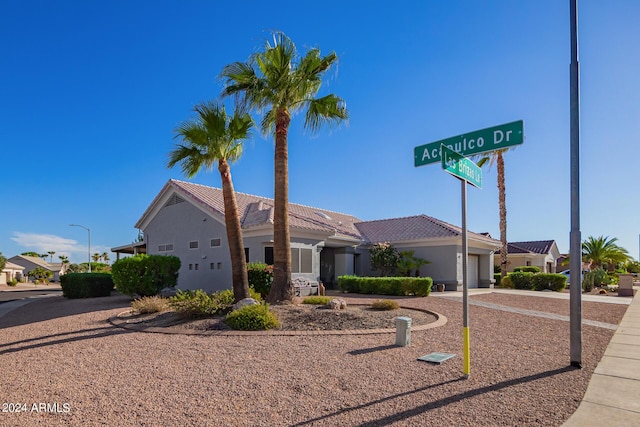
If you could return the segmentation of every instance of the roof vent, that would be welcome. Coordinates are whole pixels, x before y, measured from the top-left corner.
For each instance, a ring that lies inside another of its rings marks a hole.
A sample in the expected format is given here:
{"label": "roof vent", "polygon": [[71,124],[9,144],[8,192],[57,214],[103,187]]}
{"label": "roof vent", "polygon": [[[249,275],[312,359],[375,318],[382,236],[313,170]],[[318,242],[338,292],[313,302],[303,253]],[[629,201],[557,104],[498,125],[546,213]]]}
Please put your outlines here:
{"label": "roof vent", "polygon": [[174,193],[169,199],[165,205],[165,207],[173,205],[184,202],[184,199],[180,197],[176,194]]}
{"label": "roof vent", "polygon": [[327,220],[332,220],[332,218],[328,215],[326,213],[320,212],[315,212],[317,215]]}

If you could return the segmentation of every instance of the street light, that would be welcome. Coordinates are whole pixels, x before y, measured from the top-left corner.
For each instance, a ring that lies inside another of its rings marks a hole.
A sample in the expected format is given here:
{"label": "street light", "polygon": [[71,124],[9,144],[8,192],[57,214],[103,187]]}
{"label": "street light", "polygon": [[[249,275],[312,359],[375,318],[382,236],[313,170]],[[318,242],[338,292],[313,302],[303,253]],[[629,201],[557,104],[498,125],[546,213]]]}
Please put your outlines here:
{"label": "street light", "polygon": [[91,268],[91,257],[90,238],[90,228],[81,225],[75,224],[68,224],[71,226],[79,227],[84,229],[87,230],[88,234],[88,259],[89,273],[93,272],[92,271]]}

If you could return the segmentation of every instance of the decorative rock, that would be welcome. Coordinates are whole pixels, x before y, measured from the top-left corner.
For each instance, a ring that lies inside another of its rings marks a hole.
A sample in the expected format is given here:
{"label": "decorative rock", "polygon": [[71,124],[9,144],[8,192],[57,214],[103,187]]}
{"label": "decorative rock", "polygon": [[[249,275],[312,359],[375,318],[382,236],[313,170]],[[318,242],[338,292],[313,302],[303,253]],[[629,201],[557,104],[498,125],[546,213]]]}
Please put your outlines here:
{"label": "decorative rock", "polygon": [[233,305],[232,309],[233,311],[237,310],[246,306],[257,305],[261,304],[256,300],[252,298],[246,298],[239,301]]}
{"label": "decorative rock", "polygon": [[333,310],[337,310],[346,309],[347,305],[346,301],[342,299],[338,298],[334,298],[329,301],[329,308]]}

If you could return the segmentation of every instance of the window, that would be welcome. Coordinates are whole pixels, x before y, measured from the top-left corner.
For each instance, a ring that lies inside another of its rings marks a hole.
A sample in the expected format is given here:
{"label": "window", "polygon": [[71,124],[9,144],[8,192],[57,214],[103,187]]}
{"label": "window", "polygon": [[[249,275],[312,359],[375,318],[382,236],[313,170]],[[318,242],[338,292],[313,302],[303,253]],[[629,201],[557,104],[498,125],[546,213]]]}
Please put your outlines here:
{"label": "window", "polygon": [[191,270],[193,269],[193,264],[189,264],[189,268],[188,266],[189,270]]}
{"label": "window", "polygon": [[199,246],[199,242],[197,241],[190,241],[189,244],[189,249],[198,249]]}
{"label": "window", "polygon": [[273,247],[265,247],[264,250],[264,263],[268,265],[273,265],[274,263]]}
{"label": "window", "polygon": [[211,247],[220,247],[221,245],[221,239],[219,238],[213,238],[215,239],[211,239],[210,244]]}
{"label": "window", "polygon": [[250,262],[249,261],[249,248],[244,248],[245,258],[246,263]]}
{"label": "window", "polygon": [[303,248],[291,248],[291,260],[292,258],[291,269],[292,273],[312,273],[312,250]]}
{"label": "window", "polygon": [[173,244],[164,244],[158,246],[158,251],[161,252],[168,252],[173,251]]}
{"label": "window", "polygon": [[195,263],[197,264],[194,264],[194,268],[196,271],[199,270],[199,264]]}
{"label": "window", "polygon": [[215,263],[211,262],[210,265],[210,270],[214,270],[215,268]]}
{"label": "window", "polygon": [[222,264],[223,263],[219,262],[217,264],[217,269],[220,270],[222,269]]}

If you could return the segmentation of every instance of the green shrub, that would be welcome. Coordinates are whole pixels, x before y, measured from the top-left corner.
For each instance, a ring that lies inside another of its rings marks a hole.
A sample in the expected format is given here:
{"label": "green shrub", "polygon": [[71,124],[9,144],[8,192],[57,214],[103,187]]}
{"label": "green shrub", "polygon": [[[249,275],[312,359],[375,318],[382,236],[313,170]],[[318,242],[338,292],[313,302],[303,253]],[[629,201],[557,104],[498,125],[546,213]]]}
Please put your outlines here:
{"label": "green shrub", "polygon": [[114,287],[114,283],[110,274],[100,273],[68,273],[60,277],[60,282],[64,297],[70,298],[88,298],[109,296]]}
{"label": "green shrub", "polygon": [[268,295],[273,279],[273,266],[262,263],[247,263],[247,269],[249,285],[264,298]]}
{"label": "green shrub", "polygon": [[280,324],[278,318],[269,309],[267,304],[260,304],[247,306],[240,309],[233,311],[226,316],[225,323],[235,330],[265,330],[279,327]]}
{"label": "green shrub", "polygon": [[533,279],[534,273],[528,272],[513,272],[508,275],[513,283],[515,289],[531,290],[533,286]]}
{"label": "green shrub", "polygon": [[494,273],[494,282],[495,280],[494,286],[497,287],[501,287],[501,281],[502,277],[501,273]]}
{"label": "green shrub", "polygon": [[144,297],[134,300],[131,304],[132,308],[138,313],[143,314],[161,312],[167,311],[170,307],[168,299],[163,297],[157,296],[150,296],[148,297]]}
{"label": "green shrub", "polygon": [[169,298],[169,305],[178,313],[186,317],[197,317],[212,316],[230,310],[234,302],[233,291],[227,290],[216,292],[211,294],[207,293],[202,290],[189,290],[185,291],[179,290],[175,296]]}
{"label": "green shrub", "polygon": [[174,256],[152,255],[139,254],[135,256],[121,259],[115,262],[112,267],[112,273],[115,284],[117,290],[127,295],[132,295],[137,294],[141,296],[149,296],[156,295],[165,287],[172,288],[176,286],[180,264],[180,259]]}
{"label": "green shrub", "polygon": [[7,285],[11,287],[13,287],[17,286],[18,280],[14,278],[14,279],[11,280],[7,282]]}
{"label": "green shrub", "polygon": [[542,272],[540,268],[536,266],[518,266],[513,269],[513,272],[523,272],[538,273]]}
{"label": "green shrub", "polygon": [[509,276],[510,275],[507,275],[501,279],[500,286],[503,288],[507,288],[512,289],[515,287],[514,286],[513,282]]}
{"label": "green shrub", "polygon": [[431,278],[427,277],[411,278],[413,277],[369,277],[347,276],[340,276],[338,279],[338,285],[343,291],[362,294],[389,295],[406,296],[404,295],[428,296],[431,291],[433,282]]}
{"label": "green shrub", "polygon": [[386,311],[394,310],[399,309],[399,305],[396,301],[390,300],[377,300],[371,304],[371,308],[375,310]]}
{"label": "green shrub", "polygon": [[303,304],[320,305],[327,305],[329,302],[331,298],[326,296],[308,296],[310,297],[305,297],[302,302]]}
{"label": "green shrub", "polygon": [[561,274],[541,273],[533,275],[532,280],[532,289],[538,291],[546,290],[550,290],[559,292],[565,289],[567,283],[567,279],[565,275]]}

